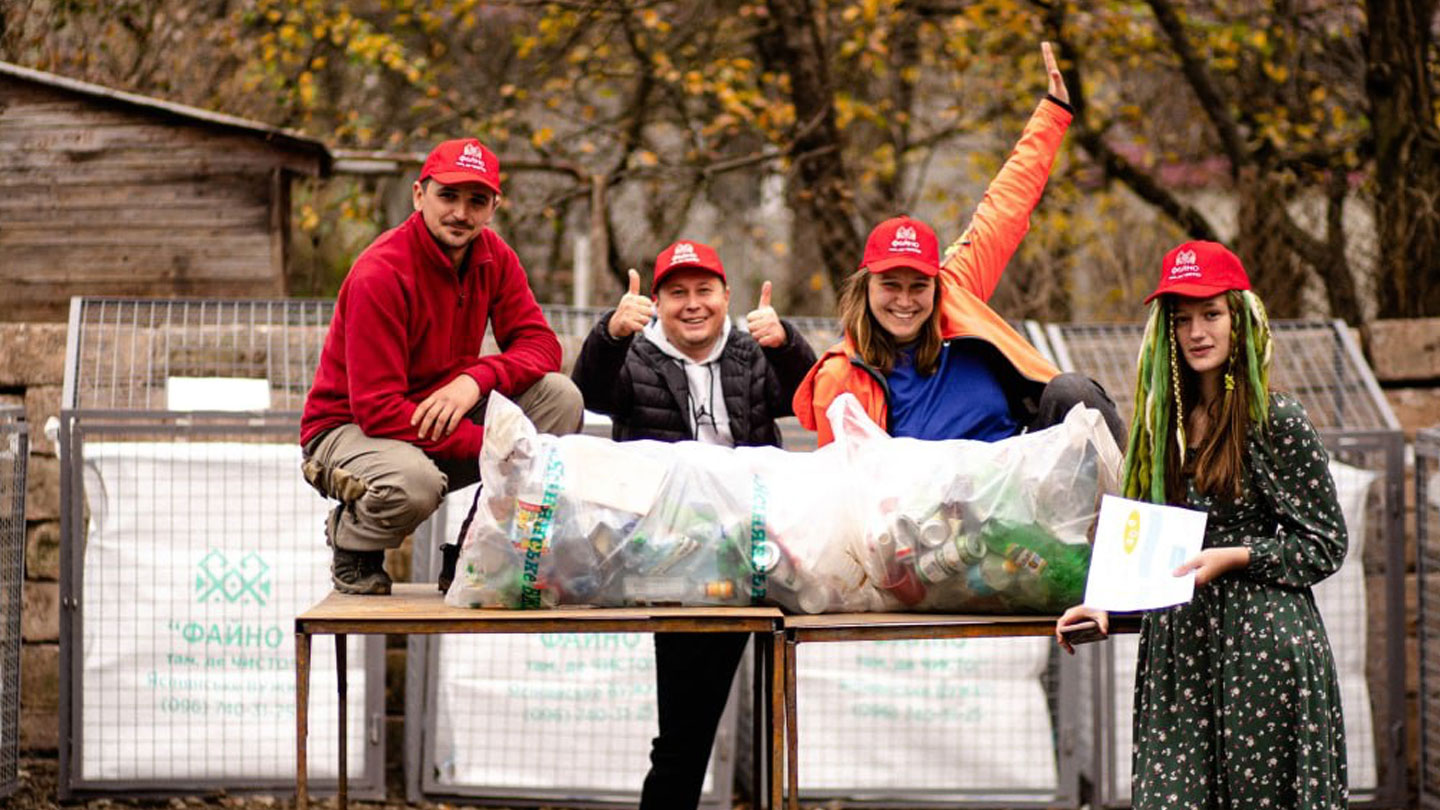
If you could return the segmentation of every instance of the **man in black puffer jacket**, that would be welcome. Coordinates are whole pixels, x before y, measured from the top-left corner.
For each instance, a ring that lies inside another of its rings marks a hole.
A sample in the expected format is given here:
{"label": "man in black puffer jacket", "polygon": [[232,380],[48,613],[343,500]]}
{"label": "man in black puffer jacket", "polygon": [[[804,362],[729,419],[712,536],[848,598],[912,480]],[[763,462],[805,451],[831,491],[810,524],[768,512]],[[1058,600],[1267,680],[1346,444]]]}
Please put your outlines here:
{"label": "man in black puffer jacket", "polygon": [[[670,246],[657,257],[652,286],[653,299],[640,295],[640,274],[630,269],[629,289],[615,310],[605,313],[586,339],[572,374],[588,409],[611,416],[614,440],[698,441],[726,446],[782,445],[776,418],[790,415],[793,392],[817,359],[813,350],[797,330],[780,320],[770,305],[770,282],[764,282],[758,308],[747,316],[747,331],[732,329],[728,314],[729,292],[722,263],[711,246],[683,240]],[[643,787],[639,810],[686,810],[697,806],[716,730],[748,635],[664,633],[655,635],[659,735],[652,744],[652,766]]]}

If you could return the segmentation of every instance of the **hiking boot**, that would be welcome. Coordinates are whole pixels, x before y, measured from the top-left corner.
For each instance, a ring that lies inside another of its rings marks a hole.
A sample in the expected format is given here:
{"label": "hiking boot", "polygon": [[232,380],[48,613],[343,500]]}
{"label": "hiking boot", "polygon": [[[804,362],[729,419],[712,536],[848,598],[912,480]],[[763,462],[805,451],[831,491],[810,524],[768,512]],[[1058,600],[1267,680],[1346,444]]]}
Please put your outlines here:
{"label": "hiking boot", "polygon": [[447,594],[454,579],[460,546],[454,543],[446,543],[439,546],[442,559],[442,565],[437,582],[439,591]]}
{"label": "hiking boot", "polygon": [[336,591],[341,593],[363,595],[389,595],[392,590],[392,580],[384,569],[384,551],[360,552],[334,548],[332,562],[332,582]]}

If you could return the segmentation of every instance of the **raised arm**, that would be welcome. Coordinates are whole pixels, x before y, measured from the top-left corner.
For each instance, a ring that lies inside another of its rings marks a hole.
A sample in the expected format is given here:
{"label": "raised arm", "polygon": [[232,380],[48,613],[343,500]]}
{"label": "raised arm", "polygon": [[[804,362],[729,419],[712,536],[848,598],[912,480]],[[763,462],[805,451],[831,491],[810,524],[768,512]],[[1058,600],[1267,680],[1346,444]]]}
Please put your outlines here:
{"label": "raised arm", "polygon": [[1068,101],[1068,93],[1048,43],[1042,43],[1049,80],[1049,94],[1035,110],[1010,155],[983,195],[970,223],[959,238],[948,247],[941,269],[943,286],[967,290],[983,300],[988,300],[998,284],[1005,267],[1029,229],[1029,217],[1042,195],[1065,132],[1073,117]]}

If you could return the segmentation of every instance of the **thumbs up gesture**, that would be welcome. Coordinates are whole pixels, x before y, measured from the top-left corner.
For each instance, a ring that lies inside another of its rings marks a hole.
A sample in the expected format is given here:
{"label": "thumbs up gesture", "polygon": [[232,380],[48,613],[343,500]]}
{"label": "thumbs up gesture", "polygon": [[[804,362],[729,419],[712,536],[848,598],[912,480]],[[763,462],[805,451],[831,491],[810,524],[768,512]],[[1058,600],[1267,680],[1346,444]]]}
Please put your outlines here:
{"label": "thumbs up gesture", "polygon": [[613,339],[622,339],[630,336],[644,328],[652,318],[654,313],[654,305],[651,299],[640,294],[640,275],[634,268],[628,270],[629,283],[628,290],[622,297],[614,313],[610,316],[607,326],[607,330]]}
{"label": "thumbs up gesture", "polygon": [[786,339],[785,329],[771,303],[771,294],[772,286],[770,281],[764,281],[757,307],[747,315],[747,325],[749,333],[764,348],[777,348],[783,345]]}

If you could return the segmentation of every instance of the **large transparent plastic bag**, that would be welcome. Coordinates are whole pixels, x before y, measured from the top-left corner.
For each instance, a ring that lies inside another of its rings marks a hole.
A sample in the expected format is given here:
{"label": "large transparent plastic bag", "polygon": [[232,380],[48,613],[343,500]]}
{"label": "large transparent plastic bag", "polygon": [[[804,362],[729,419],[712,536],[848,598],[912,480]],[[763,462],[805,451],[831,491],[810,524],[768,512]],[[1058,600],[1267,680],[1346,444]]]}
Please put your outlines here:
{"label": "large transparent plastic bag", "polygon": [[841,396],[828,412],[838,441],[812,453],[790,453],[774,448],[723,448],[696,443],[614,442],[593,437],[540,435],[515,404],[492,394],[481,461],[483,481],[447,602],[457,606],[506,607],[775,604],[793,612],[916,610],[983,612],[1055,611],[1079,601],[1089,557],[1089,539],[1101,493],[1113,491],[1120,456],[1098,413],[1077,408],[1056,428],[995,443],[893,439],[869,421],[853,397]]}
{"label": "large transparent plastic bag", "polygon": [[618,443],[584,435],[557,437],[539,434],[517,405],[495,393],[488,399],[485,440],[480,460],[482,482],[462,544],[455,580],[446,596],[447,604],[472,607],[530,608],[561,605],[620,604],[614,566],[623,556],[622,542],[650,509],[669,466],[670,446],[657,442]]}
{"label": "large transparent plastic bag", "polygon": [[811,612],[857,608],[858,563],[849,557],[846,531],[857,525],[842,489],[850,483],[840,463],[840,448],[811,454],[787,453],[775,448],[723,448],[696,443],[616,442],[592,437],[539,435],[517,406],[494,394],[487,405],[486,436],[480,462],[483,485],[461,549],[455,580],[445,599],[456,606],[524,608],[570,605],[742,605],[768,603]]}
{"label": "large transparent plastic bag", "polygon": [[852,396],[837,397],[827,415],[859,485],[859,509],[865,517],[853,551],[866,573],[865,587],[878,592],[867,600],[872,609],[985,613],[1057,612],[1081,601],[1090,555],[1090,541],[1102,494],[1116,491],[1121,455],[1099,412],[1077,405],[1058,426],[992,443],[960,440],[930,441],[890,437],[871,422]]}

